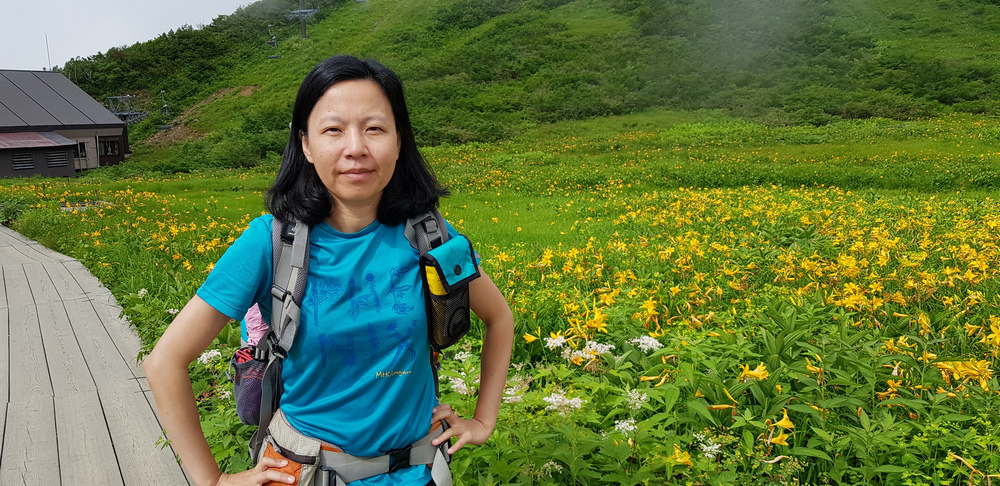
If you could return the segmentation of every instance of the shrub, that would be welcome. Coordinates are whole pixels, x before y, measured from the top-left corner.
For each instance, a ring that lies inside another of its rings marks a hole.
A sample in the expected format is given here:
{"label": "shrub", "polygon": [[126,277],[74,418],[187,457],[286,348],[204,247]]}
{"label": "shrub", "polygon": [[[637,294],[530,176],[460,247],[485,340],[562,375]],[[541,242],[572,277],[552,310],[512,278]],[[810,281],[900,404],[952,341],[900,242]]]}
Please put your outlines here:
{"label": "shrub", "polygon": [[0,194],[0,224],[7,225],[11,225],[20,216],[23,211],[27,210],[30,206],[29,199],[21,195],[12,195]]}

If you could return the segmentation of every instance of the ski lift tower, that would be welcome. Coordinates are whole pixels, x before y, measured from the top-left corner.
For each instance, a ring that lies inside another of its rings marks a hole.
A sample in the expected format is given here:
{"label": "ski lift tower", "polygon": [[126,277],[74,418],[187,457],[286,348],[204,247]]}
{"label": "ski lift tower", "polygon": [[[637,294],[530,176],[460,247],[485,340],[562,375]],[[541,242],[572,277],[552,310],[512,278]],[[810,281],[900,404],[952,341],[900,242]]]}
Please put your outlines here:
{"label": "ski lift tower", "polygon": [[135,99],[135,95],[126,95],[122,96],[107,96],[107,104],[110,111],[127,125],[131,125],[146,118],[149,113],[145,112],[136,111],[133,106]]}
{"label": "ski lift tower", "polygon": [[307,38],[306,25],[306,20],[315,15],[318,11],[318,9],[305,9],[305,0],[300,0],[300,9],[287,13],[285,16],[287,20],[299,19],[301,22],[301,34],[303,39]]}

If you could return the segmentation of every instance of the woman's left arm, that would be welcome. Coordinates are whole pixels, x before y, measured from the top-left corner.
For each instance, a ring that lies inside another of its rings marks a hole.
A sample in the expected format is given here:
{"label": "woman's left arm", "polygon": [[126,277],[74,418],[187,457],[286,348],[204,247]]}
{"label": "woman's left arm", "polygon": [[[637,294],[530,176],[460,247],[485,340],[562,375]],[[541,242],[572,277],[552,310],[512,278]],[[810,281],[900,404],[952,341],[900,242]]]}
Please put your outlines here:
{"label": "woman's left arm", "polygon": [[485,443],[493,431],[497,421],[499,409],[505,387],[514,337],[514,318],[507,301],[490,277],[480,268],[481,276],[470,283],[470,308],[485,323],[485,332],[482,346],[480,383],[477,402],[473,418],[465,420],[457,416],[448,404],[441,404],[434,408],[432,422],[444,419],[451,427],[432,442],[435,446],[450,437],[458,437],[448,452],[452,454],[468,443],[479,445]]}

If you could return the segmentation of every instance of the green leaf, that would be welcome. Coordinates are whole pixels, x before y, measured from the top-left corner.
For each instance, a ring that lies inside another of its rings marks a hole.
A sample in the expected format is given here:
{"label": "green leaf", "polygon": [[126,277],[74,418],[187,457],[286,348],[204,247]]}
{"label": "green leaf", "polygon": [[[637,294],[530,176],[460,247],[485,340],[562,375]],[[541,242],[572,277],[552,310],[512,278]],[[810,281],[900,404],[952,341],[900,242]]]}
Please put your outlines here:
{"label": "green leaf", "polygon": [[867,431],[871,431],[871,424],[870,419],[867,413],[863,409],[859,409],[859,418],[863,429]]}
{"label": "green leaf", "polygon": [[812,430],[821,438],[825,441],[832,444],[835,440],[834,436],[826,431],[817,427],[811,427]]}
{"label": "green leaf", "polygon": [[718,425],[714,417],[704,404],[698,401],[695,400],[687,402],[687,406],[709,421],[714,425]]}
{"label": "green leaf", "polygon": [[939,417],[939,419],[948,421],[957,422],[962,422],[972,420],[976,418],[968,415],[951,413],[950,414],[946,414]]}
{"label": "green leaf", "polygon": [[909,471],[909,469],[900,466],[892,465],[884,465],[875,469],[875,473],[904,473]]}
{"label": "green leaf", "polygon": [[663,412],[672,411],[679,397],[680,393],[679,389],[675,386],[671,385],[665,385],[664,387],[662,399],[663,401]]}
{"label": "green leaf", "polygon": [[821,451],[814,449],[803,447],[794,447],[788,452],[792,455],[799,456],[806,456],[818,458],[831,462],[834,460],[827,454]]}

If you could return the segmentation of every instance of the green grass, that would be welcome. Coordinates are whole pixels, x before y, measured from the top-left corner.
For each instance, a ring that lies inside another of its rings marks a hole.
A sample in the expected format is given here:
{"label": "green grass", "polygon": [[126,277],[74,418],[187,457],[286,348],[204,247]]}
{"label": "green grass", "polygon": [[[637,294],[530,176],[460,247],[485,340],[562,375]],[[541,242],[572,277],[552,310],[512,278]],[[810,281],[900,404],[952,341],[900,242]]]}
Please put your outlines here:
{"label": "green grass", "polygon": [[[509,301],[518,321],[509,394],[518,399],[502,406],[501,422],[489,444],[459,452],[453,465],[457,483],[588,484],[953,484],[967,481],[973,473],[950,453],[991,475],[1000,471],[1000,433],[994,419],[1000,385],[995,375],[1000,351],[1000,289],[995,265],[1000,238],[996,155],[1000,141],[990,117],[959,116],[903,122],[883,120],[843,122],[821,127],[768,127],[710,111],[646,113],[541,126],[507,142],[431,146],[423,152],[454,195],[441,203],[447,218],[472,238],[487,270]],[[143,165],[95,170],[76,180],[38,178],[0,181],[0,202],[18,230],[80,260],[112,290],[147,346],[152,344],[228,245],[262,209],[261,195],[276,172],[274,163],[251,169],[142,174]],[[242,448],[251,430],[237,422],[222,361],[192,367],[205,430],[222,465],[235,471],[248,465]],[[477,361],[446,353],[442,398],[468,415],[474,402],[456,382],[475,387]],[[57,211],[60,201],[104,200],[112,205],[77,213]],[[212,345],[227,355],[238,344],[233,326]],[[570,339],[568,357],[544,344],[555,335]],[[477,356],[482,332],[476,328],[460,347]],[[547,408],[560,396],[582,399],[580,407]],[[606,355],[587,351],[587,340],[616,347]],[[635,340],[645,335],[663,348],[645,351]],[[719,447],[715,457],[705,456],[704,447]],[[795,428],[777,427],[786,415]]]}
{"label": "green grass", "polygon": [[[844,119],[882,117],[905,121],[952,112],[996,114],[996,75],[998,7],[976,0],[811,2],[806,0],[752,1],[737,5],[716,0],[702,2],[579,0],[488,1],[484,0],[429,0],[367,4],[323,0],[321,14],[309,26],[309,39],[301,39],[293,26],[277,23],[278,49],[265,47],[261,31],[270,22],[244,11],[222,19],[205,32],[185,31],[121,50],[121,56],[104,55],[70,63],[65,71],[96,96],[135,91],[151,101],[163,89],[175,112],[193,109],[182,121],[156,115],[133,129],[135,144],[150,163],[176,164],[190,156],[178,157],[173,147],[141,147],[141,138],[153,133],[157,124],[181,123],[210,138],[195,151],[215,150],[232,155],[189,162],[200,167],[250,165],[281,149],[271,140],[241,140],[247,129],[281,139],[299,81],[318,61],[337,52],[377,58],[397,72],[405,82],[419,140],[425,145],[502,141],[554,122],[666,109],[717,109],[774,126],[802,123],[824,125]],[[195,67],[206,62],[229,67],[223,75]],[[236,94],[243,87],[259,87],[250,97]],[[211,95],[237,90],[217,100]]]}

